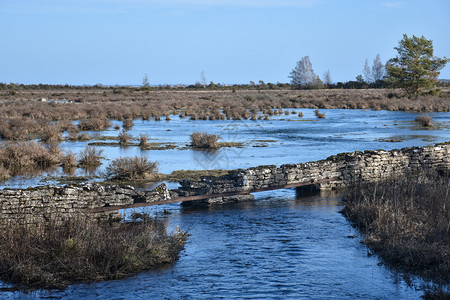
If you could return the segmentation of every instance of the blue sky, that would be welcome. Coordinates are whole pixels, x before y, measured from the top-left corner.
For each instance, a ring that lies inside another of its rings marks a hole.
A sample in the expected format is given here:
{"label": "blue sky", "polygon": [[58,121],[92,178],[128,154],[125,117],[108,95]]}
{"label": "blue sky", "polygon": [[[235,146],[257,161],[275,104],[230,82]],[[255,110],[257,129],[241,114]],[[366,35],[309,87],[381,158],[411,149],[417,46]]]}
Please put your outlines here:
{"label": "blue sky", "polygon": [[[314,71],[321,77],[329,68],[333,82],[353,80],[362,71],[366,57],[371,65],[378,52],[383,62],[396,55],[394,48],[404,33],[433,39],[435,55],[450,57],[450,1],[446,0],[379,0],[158,0],[0,0],[0,24],[1,48],[0,82],[67,84],[140,85],[146,72],[151,84],[191,84],[201,80],[201,71],[205,72],[207,81],[230,84],[262,80],[266,82],[289,82],[288,74],[303,56],[309,55]],[[441,78],[450,78],[450,65],[441,71]]]}

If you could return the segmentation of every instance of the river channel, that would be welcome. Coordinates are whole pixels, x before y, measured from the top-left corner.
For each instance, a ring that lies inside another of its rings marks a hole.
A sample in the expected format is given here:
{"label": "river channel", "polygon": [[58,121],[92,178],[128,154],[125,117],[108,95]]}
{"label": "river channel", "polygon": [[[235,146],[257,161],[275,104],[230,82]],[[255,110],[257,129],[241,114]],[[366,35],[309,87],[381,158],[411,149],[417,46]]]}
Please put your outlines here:
{"label": "river channel", "polygon": [[223,205],[210,208],[182,208],[174,204],[154,209],[154,213],[168,220],[172,229],[178,226],[189,231],[191,235],[176,264],[164,270],[146,272],[124,280],[89,284],[71,285],[66,291],[40,291],[29,293],[3,293],[5,297],[21,299],[45,298],[76,299],[283,299],[419,299],[423,292],[418,284],[409,287],[401,275],[383,266],[375,255],[369,255],[365,246],[360,243],[362,237],[339,212],[342,206],[339,196],[331,194],[297,197],[293,189],[274,192],[258,193],[255,201]]}

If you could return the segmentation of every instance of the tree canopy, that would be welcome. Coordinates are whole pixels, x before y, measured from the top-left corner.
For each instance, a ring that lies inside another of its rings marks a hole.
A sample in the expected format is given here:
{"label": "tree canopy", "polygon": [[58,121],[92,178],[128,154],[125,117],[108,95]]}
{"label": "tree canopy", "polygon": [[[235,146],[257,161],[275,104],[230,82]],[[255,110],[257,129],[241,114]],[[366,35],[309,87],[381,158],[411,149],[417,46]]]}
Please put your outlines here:
{"label": "tree canopy", "polygon": [[435,57],[433,47],[432,40],[427,40],[424,36],[420,37],[412,36],[410,39],[405,33],[400,41],[398,47],[393,47],[398,53],[396,57],[389,60],[386,66],[388,75],[388,79],[394,86],[399,87],[406,91],[409,97],[417,97],[421,90],[434,87],[436,83],[441,70],[449,60],[446,57],[442,58]]}

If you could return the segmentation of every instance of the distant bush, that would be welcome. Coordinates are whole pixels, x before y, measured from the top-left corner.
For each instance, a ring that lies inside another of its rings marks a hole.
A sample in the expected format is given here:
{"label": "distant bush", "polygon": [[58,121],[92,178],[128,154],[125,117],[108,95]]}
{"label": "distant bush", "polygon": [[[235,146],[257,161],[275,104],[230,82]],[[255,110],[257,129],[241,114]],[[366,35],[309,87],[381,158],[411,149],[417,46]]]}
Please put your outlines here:
{"label": "distant bush", "polygon": [[6,143],[0,144],[0,166],[14,173],[20,174],[24,171],[31,171],[35,169],[40,169],[49,167],[58,164],[61,158],[61,153],[58,147],[53,145],[52,147],[45,147],[42,145],[35,142],[20,142],[16,143]]}
{"label": "distant bush", "polygon": [[57,142],[61,140],[62,140],[62,131],[60,127],[59,126],[51,125],[46,125],[42,130],[40,135],[41,137],[41,141],[46,143]]}
{"label": "distant bush", "polygon": [[84,150],[80,152],[79,157],[78,164],[83,167],[96,167],[101,165],[101,162],[103,150],[101,149],[96,149],[95,147],[87,146]]}
{"label": "distant bush", "polygon": [[194,148],[203,149],[215,149],[219,148],[218,140],[220,139],[220,136],[212,134],[209,134],[205,132],[195,132],[190,135],[191,140],[191,144]]}
{"label": "distant bush", "polygon": [[326,118],[326,115],[324,113],[320,113],[320,111],[316,109],[315,111],[315,115],[319,118]]}
{"label": "distant bush", "polygon": [[3,181],[9,179],[11,176],[6,168],[4,168],[1,164],[0,166],[0,181]]}
{"label": "distant bush", "polygon": [[134,124],[132,119],[128,118],[126,119],[124,119],[123,122],[123,128],[126,129],[130,129]]}
{"label": "distant bush", "polygon": [[61,165],[62,167],[67,169],[69,168],[73,168],[77,166],[76,157],[74,153],[70,151],[67,151],[66,155],[64,155],[61,161]]}
{"label": "distant bush", "polygon": [[426,114],[427,115],[420,115],[416,117],[415,121],[421,125],[425,127],[429,127],[433,126],[433,120],[430,116]]}
{"label": "distant bush", "polygon": [[148,179],[157,175],[158,171],[158,163],[154,162],[148,161],[147,157],[142,157],[137,156],[133,157],[123,157],[117,158],[110,163],[106,170],[106,173],[109,178],[116,179]]}
{"label": "distant bush", "polygon": [[80,121],[78,125],[79,129],[81,130],[88,131],[99,131],[104,130],[111,126],[110,120],[106,119],[94,118],[92,119],[85,119]]}
{"label": "distant bush", "polygon": [[90,135],[84,132],[83,132],[81,133],[80,133],[73,138],[75,140],[84,141],[91,140],[93,137]]}
{"label": "distant bush", "polygon": [[149,145],[148,140],[148,136],[144,134],[140,134],[139,143],[139,147],[144,148],[148,147]]}
{"label": "distant bush", "polygon": [[119,133],[119,143],[122,145],[127,145],[131,139],[133,137],[124,130],[123,129],[121,133]]}

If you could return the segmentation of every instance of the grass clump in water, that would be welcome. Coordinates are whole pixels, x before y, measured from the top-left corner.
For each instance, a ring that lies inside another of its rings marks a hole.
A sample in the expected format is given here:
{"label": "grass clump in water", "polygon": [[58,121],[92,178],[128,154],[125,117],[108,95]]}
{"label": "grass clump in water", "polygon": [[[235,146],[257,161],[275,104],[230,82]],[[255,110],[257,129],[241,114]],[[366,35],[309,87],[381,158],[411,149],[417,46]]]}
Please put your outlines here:
{"label": "grass clump in water", "polygon": [[63,156],[57,144],[55,143],[45,146],[39,143],[33,142],[25,141],[23,142],[9,142],[0,144],[0,179],[7,179],[12,176],[32,173],[36,171],[40,171],[45,170],[60,163]]}
{"label": "grass clump in water", "polygon": [[134,157],[121,157],[117,158],[110,163],[106,170],[107,176],[112,179],[125,180],[129,180],[150,179],[155,177],[158,173],[158,163],[154,162],[148,161],[147,157],[142,157],[136,156]]}
{"label": "grass clump in water", "polygon": [[190,135],[191,140],[191,143],[192,147],[199,149],[218,149],[219,145],[218,141],[221,137],[219,135],[209,134],[205,132],[195,132]]}
{"label": "grass clump in water", "polygon": [[127,223],[122,223],[111,226],[88,217],[80,215],[59,225],[53,222],[45,225],[26,227],[21,226],[0,228],[0,278],[4,281],[20,287],[50,289],[67,287],[70,283],[99,281],[124,278],[142,271],[161,267],[174,262],[177,258],[179,251],[183,248],[187,238],[186,234],[180,230],[170,235],[166,233],[166,224],[149,216]]}
{"label": "grass clump in water", "polygon": [[428,127],[432,127],[433,125],[433,121],[432,117],[431,117],[427,114],[423,115],[420,115],[416,117],[415,121],[421,125],[421,126]]}
{"label": "grass clump in water", "polygon": [[94,147],[87,146],[84,150],[79,153],[79,160],[78,162],[79,166],[84,167],[97,167],[101,165],[101,162],[103,150],[102,149],[98,149]]}

